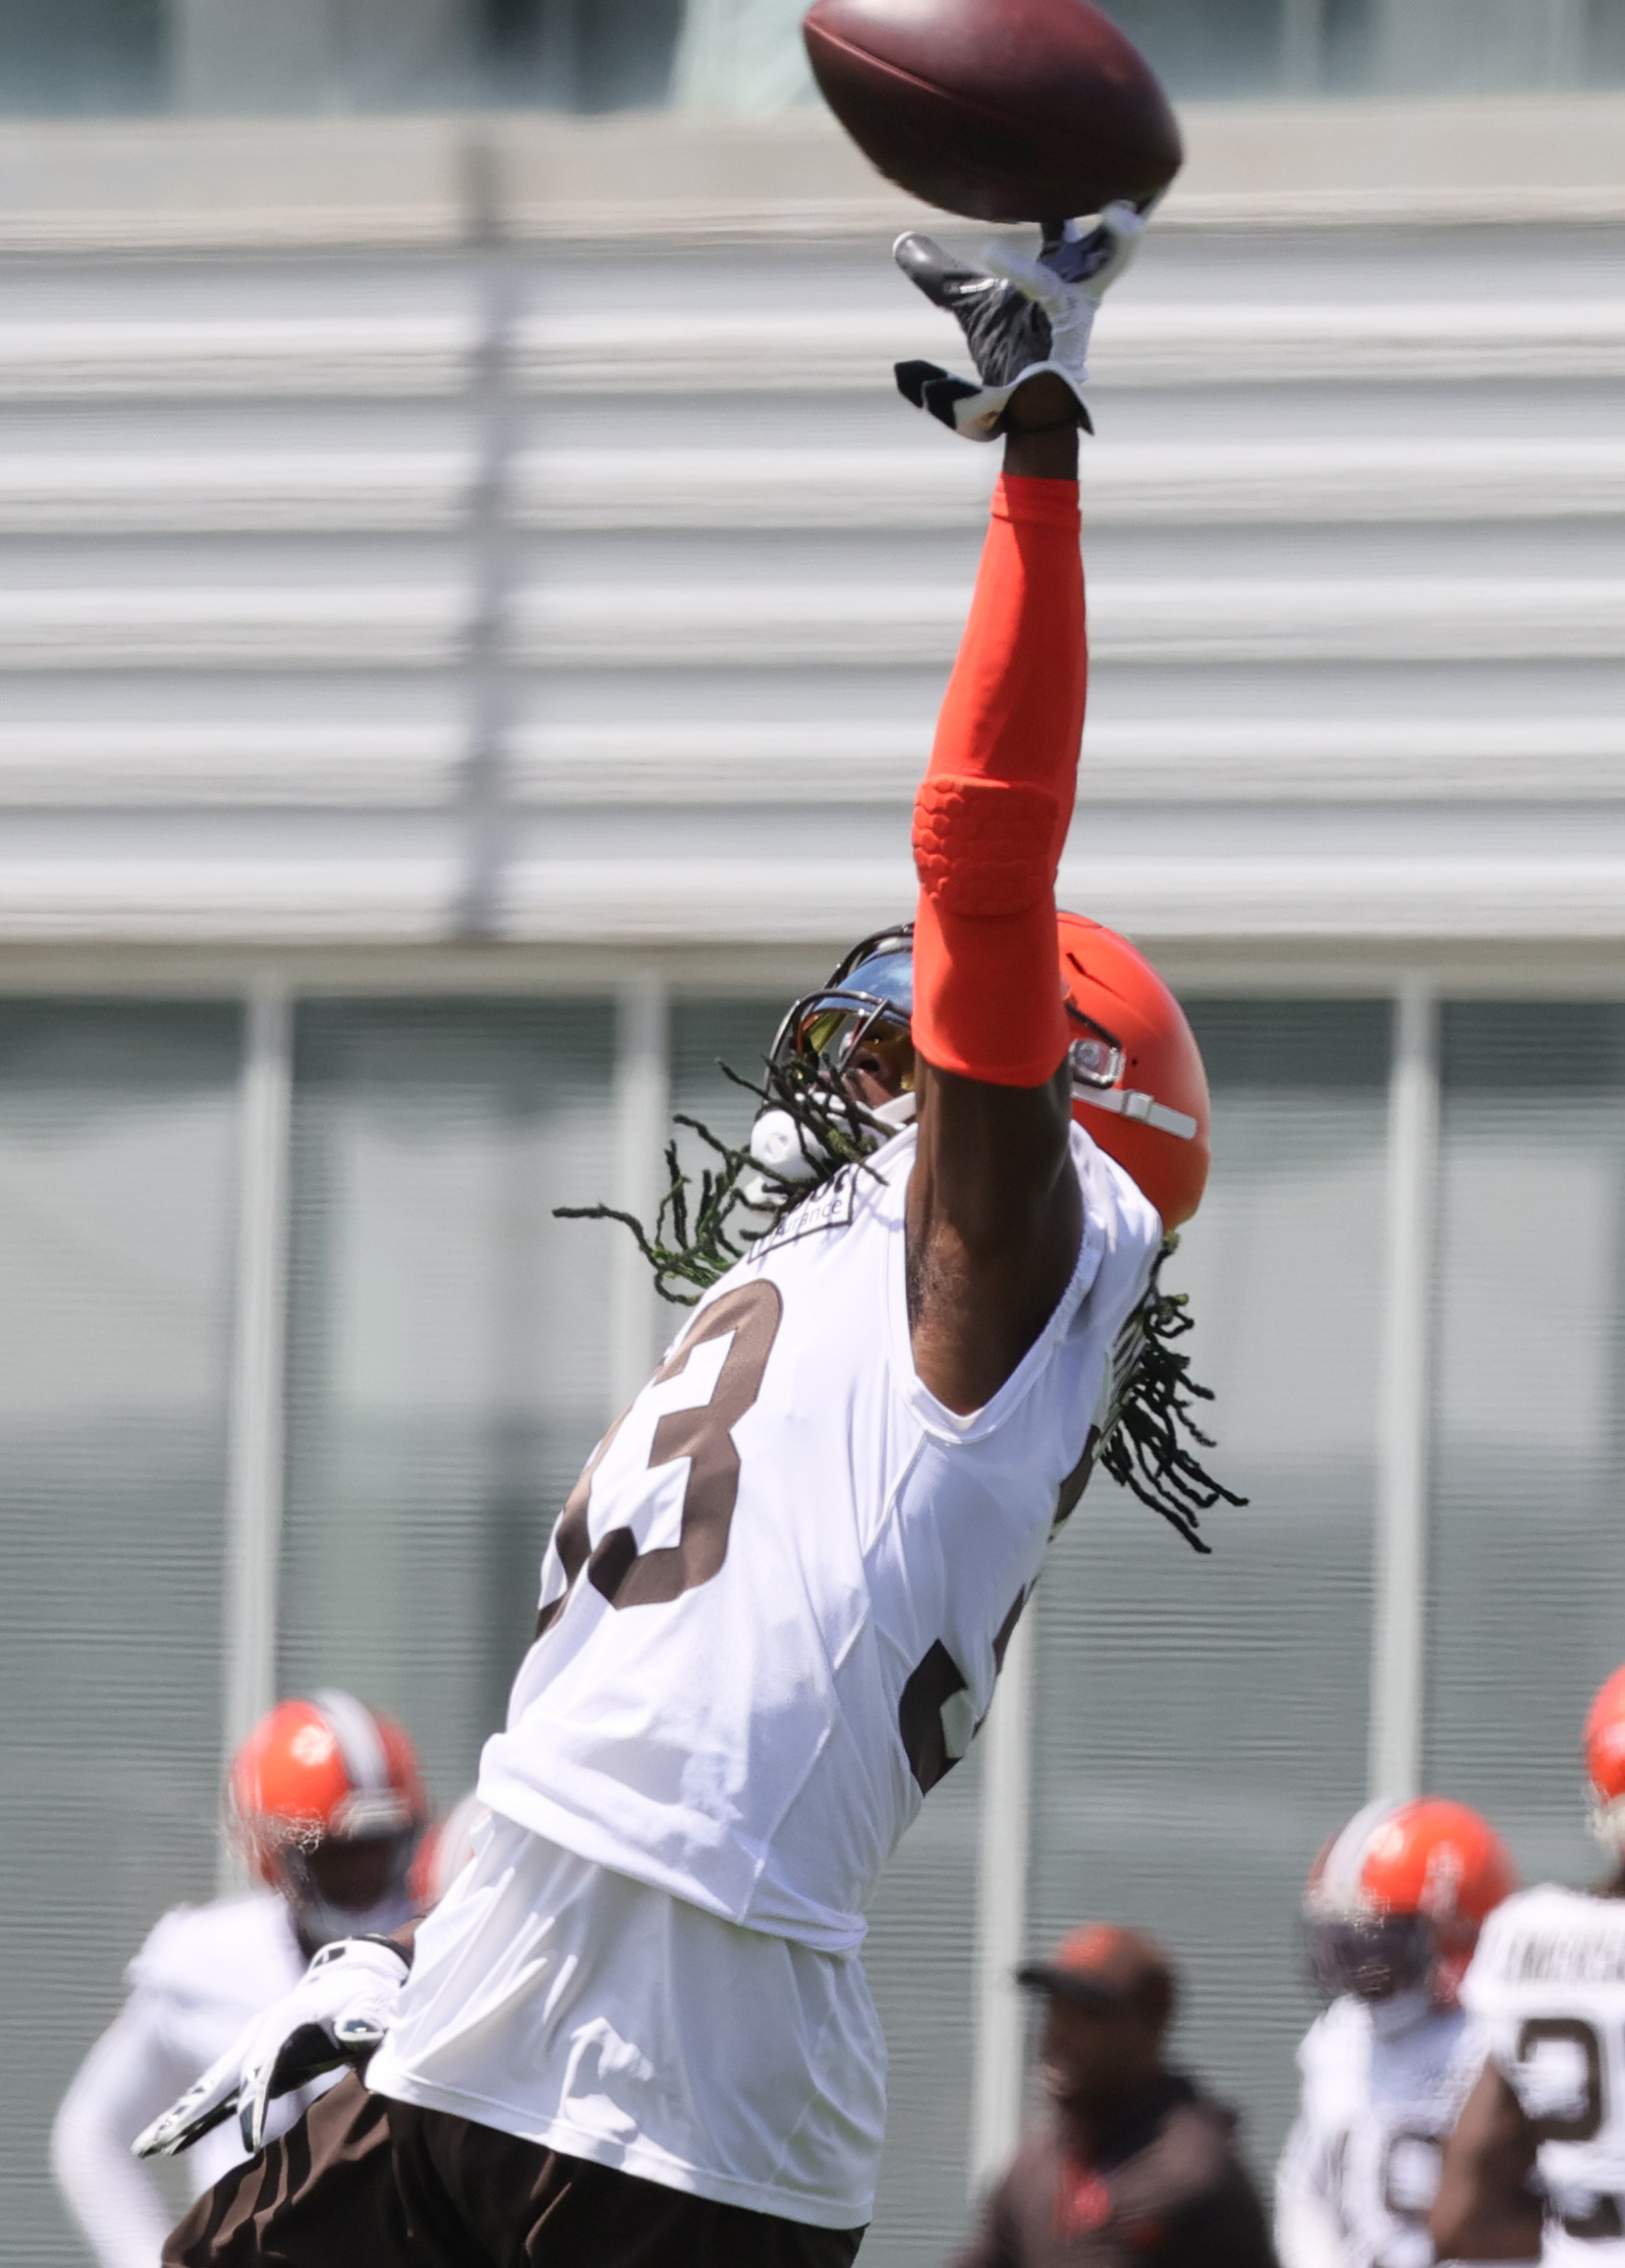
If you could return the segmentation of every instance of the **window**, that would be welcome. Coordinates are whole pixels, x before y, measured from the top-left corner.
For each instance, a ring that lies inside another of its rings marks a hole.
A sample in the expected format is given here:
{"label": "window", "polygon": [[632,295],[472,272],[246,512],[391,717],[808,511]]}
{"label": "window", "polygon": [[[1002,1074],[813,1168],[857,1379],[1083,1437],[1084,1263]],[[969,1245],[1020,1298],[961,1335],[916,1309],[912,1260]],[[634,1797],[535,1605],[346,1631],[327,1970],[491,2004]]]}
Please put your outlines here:
{"label": "window", "polygon": [[683,0],[480,0],[479,36],[489,99],[499,104],[538,101],[552,107],[591,112],[662,103],[667,97],[675,48],[682,22]]}
{"label": "window", "polygon": [[[1313,2009],[1300,1977],[1296,1908],[1313,1853],[1366,1796],[1392,1012],[1382,1001],[1252,999],[1191,1005],[1213,1085],[1218,1152],[1208,1200],[1166,1272],[1193,1299],[1195,1374],[1217,1391],[1211,1466],[1253,1501],[1209,1518],[1213,1558],[1201,1561],[1137,1502],[1098,1477],[1054,1549],[1034,1605],[1028,1945],[1037,1951],[1082,1917],[1136,1918],[1167,1937],[1187,1979],[1177,2054],[1246,2112],[1253,2162],[1265,2170],[1292,2103],[1292,2049]],[[54,2099],[120,1997],[122,1967],[166,1905],[211,1895],[218,1863],[222,1605],[243,1025],[235,1006],[0,1002],[0,1920],[9,1934],[0,2019],[31,2052],[0,2093],[1,2263],[61,2268],[82,2261],[49,2189],[44,2149]],[[618,1015],[604,997],[305,1001],[295,1019],[280,1687],[347,1683],[412,1727],[441,1805],[467,1788],[532,1628],[538,1561],[553,1519],[609,1411],[614,1228],[556,1221],[552,1208],[613,1194]],[[1442,1009],[1431,1388],[1432,1458],[1425,1780],[1494,1817],[1529,1876],[1588,1877],[1575,1747],[1583,1704],[1618,1657],[1625,1434],[1625,1005],[1461,1002]],[[881,2268],[941,2260],[963,2233],[979,2001],[978,1870],[990,1760],[981,1744],[931,1797],[881,1885],[866,1958],[891,2049],[891,2130],[870,2251]],[[779,994],[673,1001],[665,1062],[673,1106],[739,1139],[753,1105],[715,1067],[754,1074],[785,1004]]]}
{"label": "window", "polygon": [[160,1912],[183,1897],[208,1897],[215,1877],[220,1781],[221,1632],[239,1018],[232,1008],[32,1003],[0,1005],[0,1923],[8,1952],[0,1977],[0,2029],[21,2047],[0,2077],[0,2260],[26,2268],[63,2268],[82,2259],[45,2172],[48,2130],[62,2088],[122,1996],[122,1970]]}
{"label": "window", "polygon": [[605,1195],[614,1014],[608,1002],[314,1005],[301,1010],[297,1051],[288,1428],[281,1674],[284,1691],[336,1683],[400,1715],[420,1743],[435,1801],[446,1806],[472,1784],[481,1741],[501,1723],[513,1675],[532,1632],[540,1559],[556,1514],[606,1419],[606,1315],[599,1226],[554,1220],[553,1206]]}
{"label": "window", "polygon": [[1447,1009],[1443,1025],[1428,1758],[1429,1781],[1483,1807],[1511,1840],[1527,1878],[1591,1879],[1597,1863],[1584,1830],[1578,1748],[1584,1707],[1623,1653],[1617,1603],[1625,1567],[1625,1011],[1617,1006],[1469,1003]]}
{"label": "window", "polygon": [[1031,1943],[1038,1951],[1081,1919],[1136,1919],[1167,1938],[1185,1971],[1186,2007],[1177,2051],[1246,2112],[1252,2153],[1263,2165],[1284,2131],[1293,2081],[1291,2047],[1313,2011],[1299,1978],[1297,1902],[1316,1848],[1364,1796],[1388,1026],[1381,1004],[1195,1003],[1191,1012],[1211,1077],[1218,1146],[1210,1191],[1165,1277],[1192,1296],[1194,1374],[1217,1392],[1210,1467],[1253,1502],[1208,1516],[1213,1557],[1200,1560],[1149,1511],[1098,1475],[1051,1554],[1038,1593]]}
{"label": "window", "polygon": [[60,114],[117,112],[162,107],[167,97],[166,18],[162,0],[11,0],[0,12],[0,81],[7,112]]}

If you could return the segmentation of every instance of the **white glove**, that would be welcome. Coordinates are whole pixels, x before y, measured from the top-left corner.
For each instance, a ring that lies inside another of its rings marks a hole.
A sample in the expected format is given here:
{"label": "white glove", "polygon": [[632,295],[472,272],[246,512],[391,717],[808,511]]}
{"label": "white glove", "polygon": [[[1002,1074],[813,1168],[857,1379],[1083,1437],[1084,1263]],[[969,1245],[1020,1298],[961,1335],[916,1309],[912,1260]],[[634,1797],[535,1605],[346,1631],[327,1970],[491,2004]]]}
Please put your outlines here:
{"label": "white glove", "polygon": [[132,2147],[137,2158],[171,2156],[185,2150],[236,2112],[246,2149],[252,2154],[261,2149],[271,2101],[337,2068],[364,2065],[384,2038],[411,1966],[407,1957],[386,1940],[364,1937],[337,1941],[319,1951],[297,1986],[247,2027],[236,2043],[203,2074],[185,2094],[138,2136]]}
{"label": "white glove", "polygon": [[996,246],[988,251],[984,270],[961,266],[928,236],[906,234],[894,246],[894,256],[905,274],[927,298],[956,316],[972,349],[980,385],[925,360],[896,364],[897,384],[906,397],[969,439],[990,441],[1002,430],[1003,414],[1015,390],[1029,378],[1047,372],[1061,376],[1075,396],[1078,423],[1093,431],[1083,397],[1090,336],[1104,292],[1132,261],[1145,226],[1145,215],[1130,204],[1109,205],[1087,235],[1071,220],[1059,236],[1046,239],[1037,261]]}

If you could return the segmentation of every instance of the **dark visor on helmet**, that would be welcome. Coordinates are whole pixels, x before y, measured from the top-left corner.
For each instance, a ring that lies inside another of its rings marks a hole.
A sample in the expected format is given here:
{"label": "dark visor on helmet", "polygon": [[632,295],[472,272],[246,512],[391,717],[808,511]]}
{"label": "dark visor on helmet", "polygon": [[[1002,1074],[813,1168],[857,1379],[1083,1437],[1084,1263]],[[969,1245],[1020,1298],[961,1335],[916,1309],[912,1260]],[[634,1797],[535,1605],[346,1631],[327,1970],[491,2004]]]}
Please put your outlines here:
{"label": "dark visor on helmet", "polygon": [[862,1078],[866,1100],[873,1100],[875,1090],[894,1096],[914,1086],[914,1053],[910,1027],[913,1004],[912,943],[908,930],[885,932],[864,942],[836,968],[827,985],[793,1005],[773,1047],[775,1060],[843,1086]]}
{"label": "dark visor on helmet", "polygon": [[1309,1966],[1315,1984],[1330,1998],[1350,1993],[1368,2002],[1380,2001],[1426,1982],[1433,1963],[1435,1948],[1431,1923],[1422,1914],[1399,1914],[1364,1921],[1312,1918],[1307,1925]]}

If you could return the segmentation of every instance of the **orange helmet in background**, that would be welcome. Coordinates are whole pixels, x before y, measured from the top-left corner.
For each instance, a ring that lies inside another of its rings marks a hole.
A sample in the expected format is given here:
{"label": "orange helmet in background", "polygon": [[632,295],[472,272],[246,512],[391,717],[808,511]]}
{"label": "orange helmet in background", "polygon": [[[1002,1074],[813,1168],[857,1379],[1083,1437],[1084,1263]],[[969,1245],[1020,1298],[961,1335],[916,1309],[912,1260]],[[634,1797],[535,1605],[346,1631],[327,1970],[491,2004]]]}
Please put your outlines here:
{"label": "orange helmet in background", "polygon": [[[364,1930],[393,1927],[411,1916],[407,1870],[427,1811],[413,1742],[400,1725],[343,1691],[327,1688],[308,1697],[281,1702],[255,1726],[232,1761],[228,1790],[228,1822],[257,1878],[289,1899],[304,1937],[312,1945]],[[383,1846],[379,1895],[361,1907],[337,1906],[319,1882],[318,1853],[335,1845]]]}
{"label": "orange helmet in background", "polygon": [[1323,1990],[1375,2002],[1424,1985],[1445,2006],[1453,2003],[1484,1922],[1491,1910],[1519,1885],[1516,1868],[1500,1837],[1480,1812],[1447,1798],[1380,1799],[1365,1807],[1319,1852],[1309,1876],[1304,1903],[1313,1974]]}
{"label": "orange helmet in background", "polygon": [[1178,1000],[1146,958],[1122,936],[1084,916],[1063,912],[1056,922],[1067,1022],[1072,1028],[1073,1115],[1099,1147],[1124,1167],[1171,1231],[1190,1219],[1200,1206],[1210,1165],[1210,1104],[1206,1079],[1198,1043]]}
{"label": "orange helmet in background", "polygon": [[1625,1666],[1608,1677],[1592,1702],[1585,1724],[1583,1746],[1585,1766],[1592,1793],[1590,1822],[1594,1836],[1603,1848],[1616,1856],[1625,1856]]}

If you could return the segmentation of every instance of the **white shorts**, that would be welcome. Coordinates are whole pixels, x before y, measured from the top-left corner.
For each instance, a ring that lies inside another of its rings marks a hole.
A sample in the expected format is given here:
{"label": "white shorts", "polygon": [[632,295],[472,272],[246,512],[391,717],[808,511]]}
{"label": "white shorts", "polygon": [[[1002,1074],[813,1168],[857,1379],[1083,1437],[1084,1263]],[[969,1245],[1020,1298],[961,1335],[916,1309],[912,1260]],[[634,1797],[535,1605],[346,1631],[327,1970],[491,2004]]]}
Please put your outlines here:
{"label": "white shorts", "polygon": [[687,2192],[815,2226],[847,2230],[870,2220],[884,2130],[885,2043],[858,1955],[832,1955],[732,1924],[656,1889],[595,1866],[496,1815],[477,1832],[474,1859],[419,1931],[413,1971],[389,2036],[366,2072],[367,2087]]}

